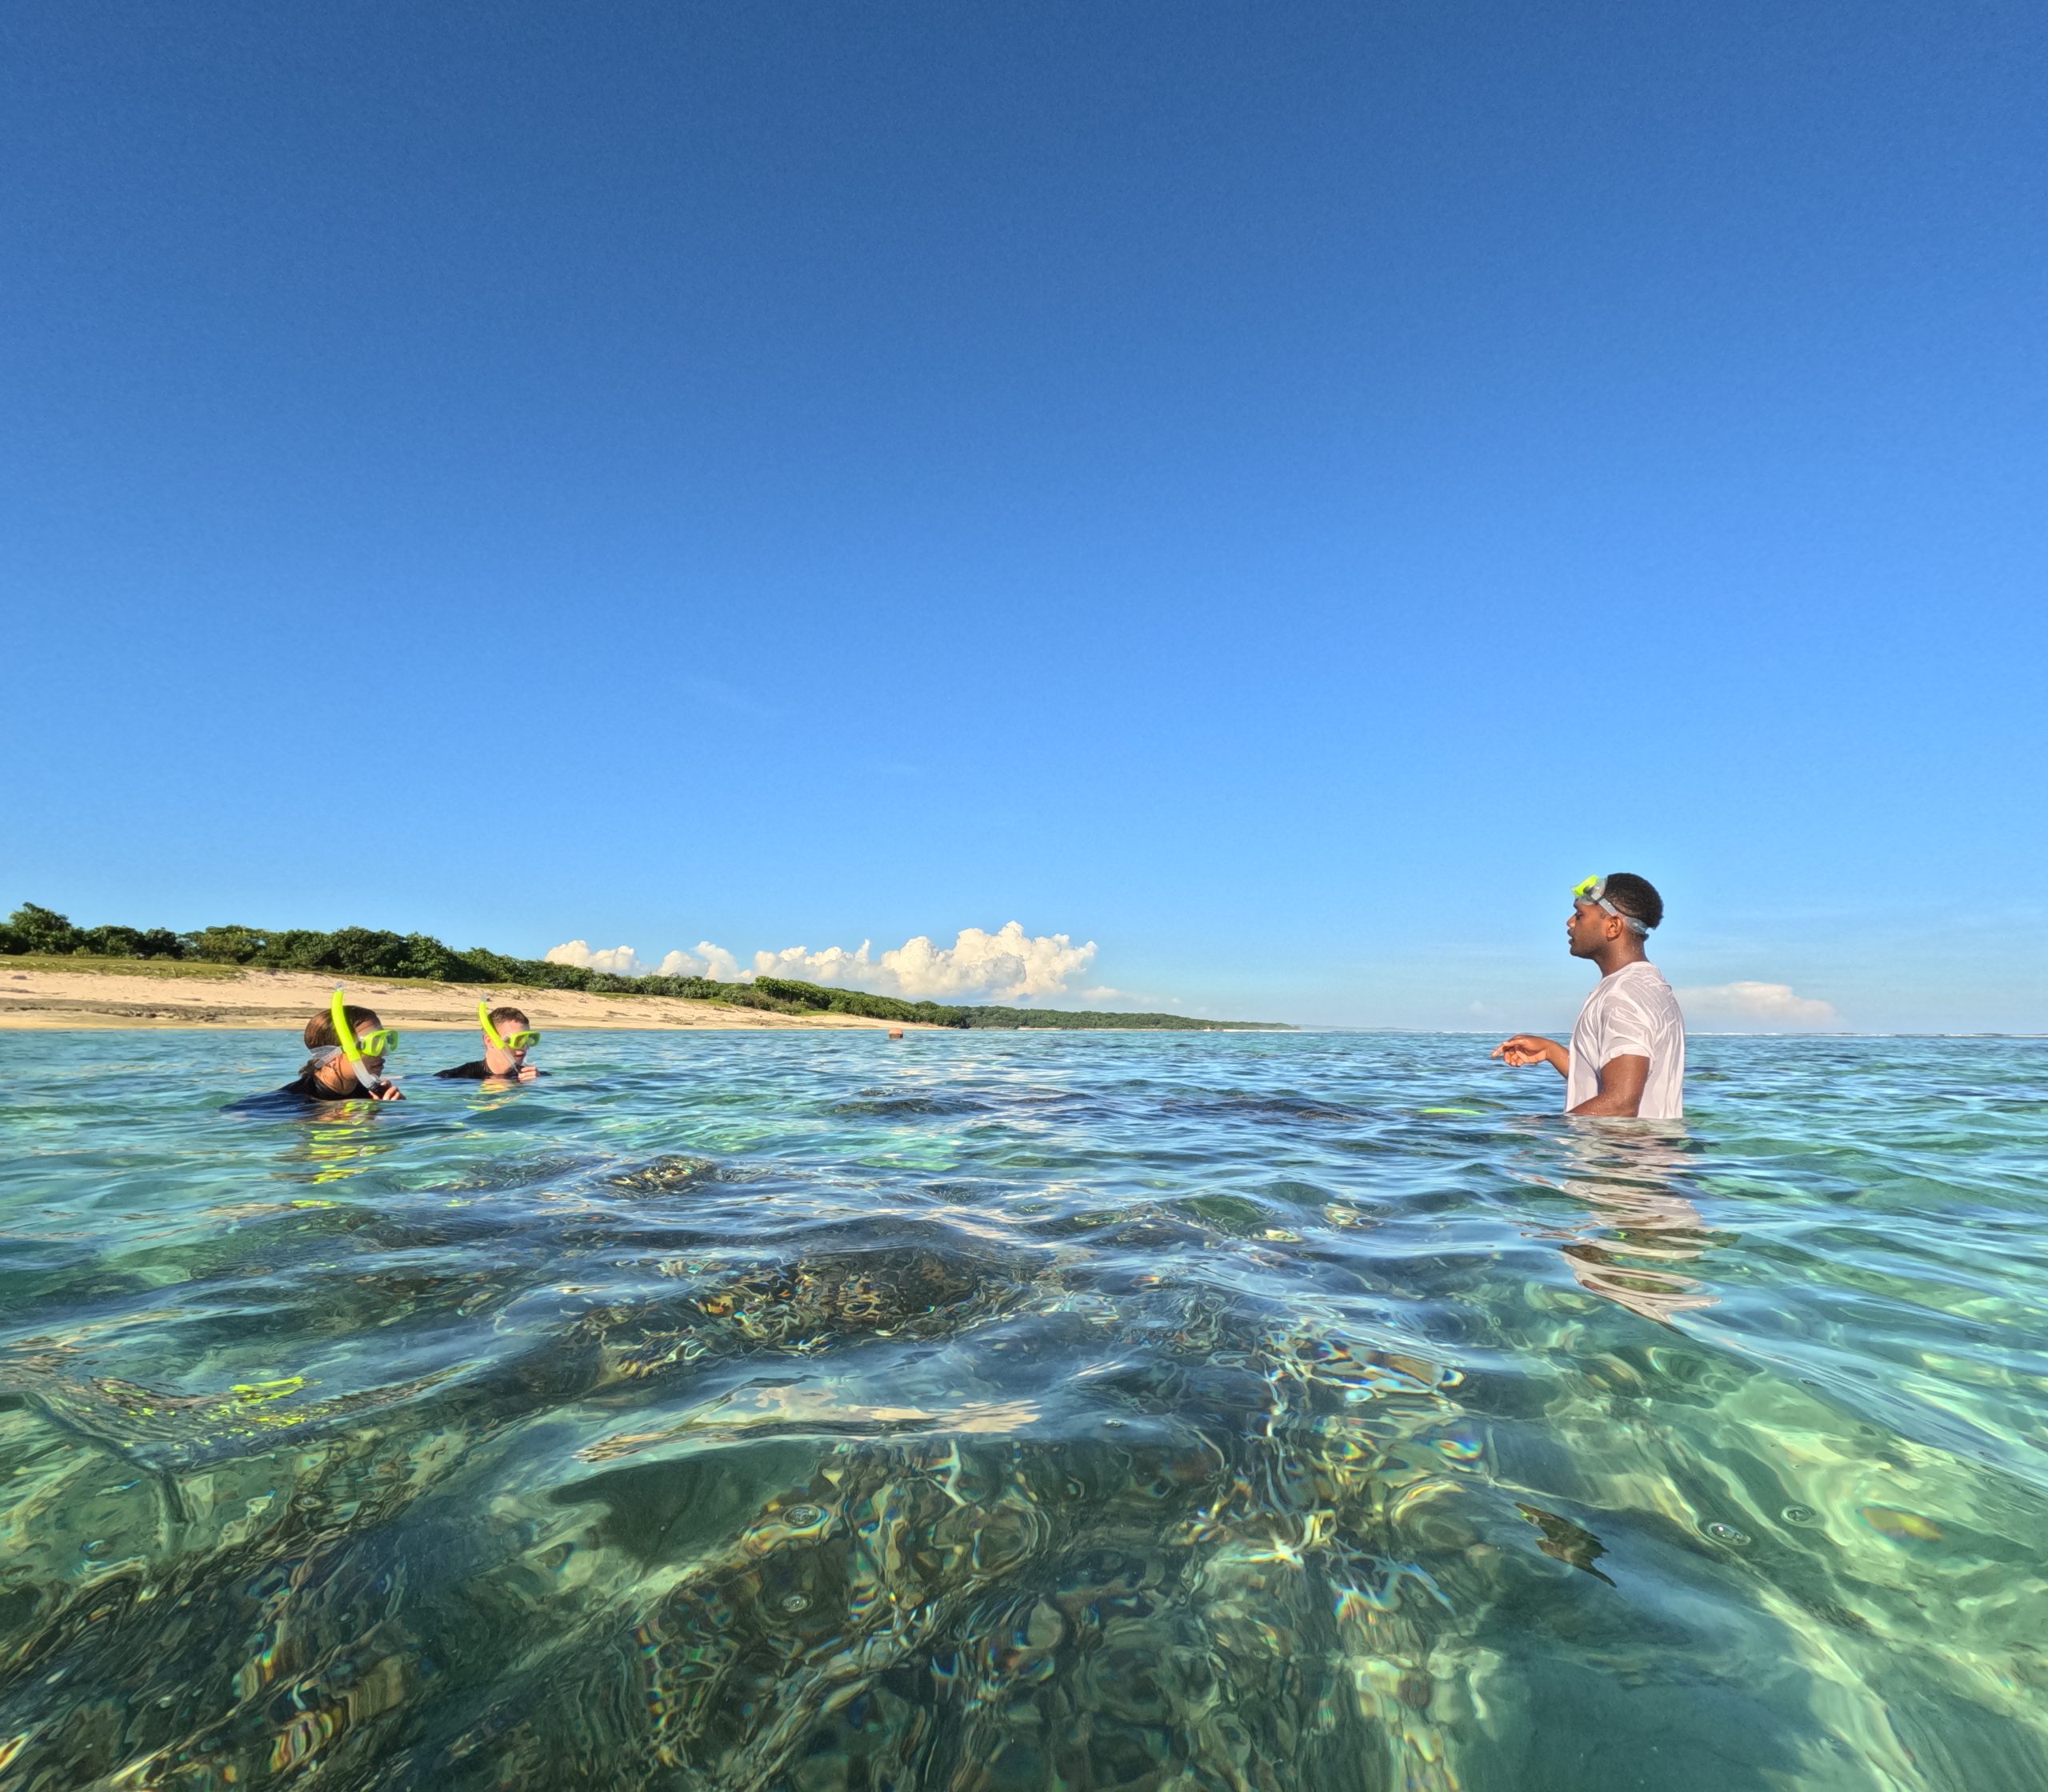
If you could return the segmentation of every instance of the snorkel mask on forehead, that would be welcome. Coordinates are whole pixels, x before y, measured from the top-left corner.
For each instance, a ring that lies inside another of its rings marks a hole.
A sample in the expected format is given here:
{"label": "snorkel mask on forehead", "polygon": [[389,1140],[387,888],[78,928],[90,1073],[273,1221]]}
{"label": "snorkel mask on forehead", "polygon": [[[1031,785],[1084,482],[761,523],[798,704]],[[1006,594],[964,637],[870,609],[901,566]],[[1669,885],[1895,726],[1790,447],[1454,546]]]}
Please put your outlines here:
{"label": "snorkel mask on forehead", "polygon": [[490,1045],[505,1052],[514,1054],[529,1049],[537,1043],[540,1037],[539,1031],[528,1029],[514,1031],[508,1036],[501,1036],[494,1025],[486,1002],[480,1002],[477,1007],[483,1032]]}
{"label": "snorkel mask on forehead", "polygon": [[398,1036],[394,1030],[379,1027],[358,1041],[346,1018],[342,988],[337,986],[331,998],[330,1012],[337,1042],[337,1049],[345,1054],[359,1084],[372,1091],[382,1086],[385,1078],[370,1070],[365,1061],[368,1058],[385,1056],[395,1045]]}
{"label": "snorkel mask on forehead", "polygon": [[1639,937],[1646,937],[1650,929],[1647,924],[1620,909],[1606,894],[1610,878],[1604,875],[1587,878],[1574,887],[1571,893],[1574,900],[1586,902],[1622,921],[1628,928]]}

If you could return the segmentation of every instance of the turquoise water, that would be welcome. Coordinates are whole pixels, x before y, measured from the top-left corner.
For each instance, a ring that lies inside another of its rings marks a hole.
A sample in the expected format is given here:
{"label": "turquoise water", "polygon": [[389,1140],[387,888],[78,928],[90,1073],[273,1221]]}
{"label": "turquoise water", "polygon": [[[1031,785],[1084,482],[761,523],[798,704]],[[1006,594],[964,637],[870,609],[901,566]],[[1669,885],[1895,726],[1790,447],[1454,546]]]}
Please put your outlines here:
{"label": "turquoise water", "polygon": [[[502,1094],[413,1078],[409,1104],[289,1119],[221,1114],[220,1102],[286,1079],[301,1055],[283,1034],[0,1034],[0,1782],[12,1786],[634,1787],[1086,1792],[1595,1792],[1640,1788],[2034,1790],[2048,1783],[2048,1045],[2027,1042],[1695,1040],[1686,1131],[1562,1122],[1549,1072],[1506,1073],[1474,1038],[1386,1036],[760,1034],[550,1037],[548,1082]],[[410,1038],[415,1070],[461,1042]]]}

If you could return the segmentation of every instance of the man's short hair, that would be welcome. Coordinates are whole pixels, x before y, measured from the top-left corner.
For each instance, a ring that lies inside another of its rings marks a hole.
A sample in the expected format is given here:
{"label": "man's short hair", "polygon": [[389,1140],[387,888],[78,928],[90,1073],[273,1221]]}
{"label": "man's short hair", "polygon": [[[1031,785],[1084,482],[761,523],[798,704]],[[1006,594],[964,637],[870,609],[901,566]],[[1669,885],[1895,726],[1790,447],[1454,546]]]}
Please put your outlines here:
{"label": "man's short hair", "polygon": [[1664,905],[1659,893],[1648,880],[1634,874],[1619,873],[1608,875],[1603,895],[1625,915],[1641,922],[1645,930],[1657,928],[1664,916]]}
{"label": "man's short hair", "polygon": [[489,1018],[494,1028],[502,1028],[507,1021],[515,1022],[521,1030],[530,1030],[530,1022],[526,1014],[522,1010],[515,1007],[504,1006],[494,1008],[490,1011]]}

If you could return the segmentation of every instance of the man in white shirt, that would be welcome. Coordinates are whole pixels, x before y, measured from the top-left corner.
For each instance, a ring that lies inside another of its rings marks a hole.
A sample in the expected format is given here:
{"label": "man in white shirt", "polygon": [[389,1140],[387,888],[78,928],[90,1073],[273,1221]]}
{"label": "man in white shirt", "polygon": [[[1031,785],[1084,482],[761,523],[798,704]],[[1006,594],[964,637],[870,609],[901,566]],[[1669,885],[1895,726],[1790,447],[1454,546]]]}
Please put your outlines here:
{"label": "man in white shirt", "polygon": [[1547,1062],[1567,1078],[1564,1106],[1568,1114],[1669,1119],[1682,1118],[1685,1042],[1682,1017],[1668,983],[1646,956],[1643,941],[1663,918],[1663,903],[1654,887],[1641,877],[1625,873],[1586,880],[1574,890],[1574,912],[1566,926],[1570,954],[1594,961],[1602,977],[1581,1010],[1569,1047],[1541,1036],[1518,1035],[1502,1042],[1490,1055],[1514,1066]]}

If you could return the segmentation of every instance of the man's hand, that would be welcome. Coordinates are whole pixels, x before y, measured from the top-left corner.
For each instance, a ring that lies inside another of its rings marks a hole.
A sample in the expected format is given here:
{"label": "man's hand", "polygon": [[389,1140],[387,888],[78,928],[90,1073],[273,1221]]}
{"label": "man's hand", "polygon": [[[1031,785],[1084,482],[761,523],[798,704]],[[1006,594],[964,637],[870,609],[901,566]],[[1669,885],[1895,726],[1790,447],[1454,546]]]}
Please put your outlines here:
{"label": "man's hand", "polygon": [[1504,1061],[1509,1066],[1521,1067],[1540,1062],[1548,1062],[1562,1075],[1569,1074],[1570,1055],[1568,1049],[1558,1042],[1539,1036],[1522,1034],[1514,1036],[1496,1046],[1489,1056]]}
{"label": "man's hand", "polygon": [[538,1077],[539,1072],[536,1067],[527,1066],[520,1068],[516,1074],[515,1080],[522,1082],[530,1082]]}
{"label": "man's hand", "polygon": [[386,1081],[370,1093],[374,1099],[382,1102],[397,1101],[405,1099],[403,1094],[392,1082]]}
{"label": "man's hand", "polygon": [[1638,1117],[1650,1063],[1648,1056],[1624,1054],[1610,1059],[1598,1072],[1599,1093],[1568,1111],[1575,1116]]}

